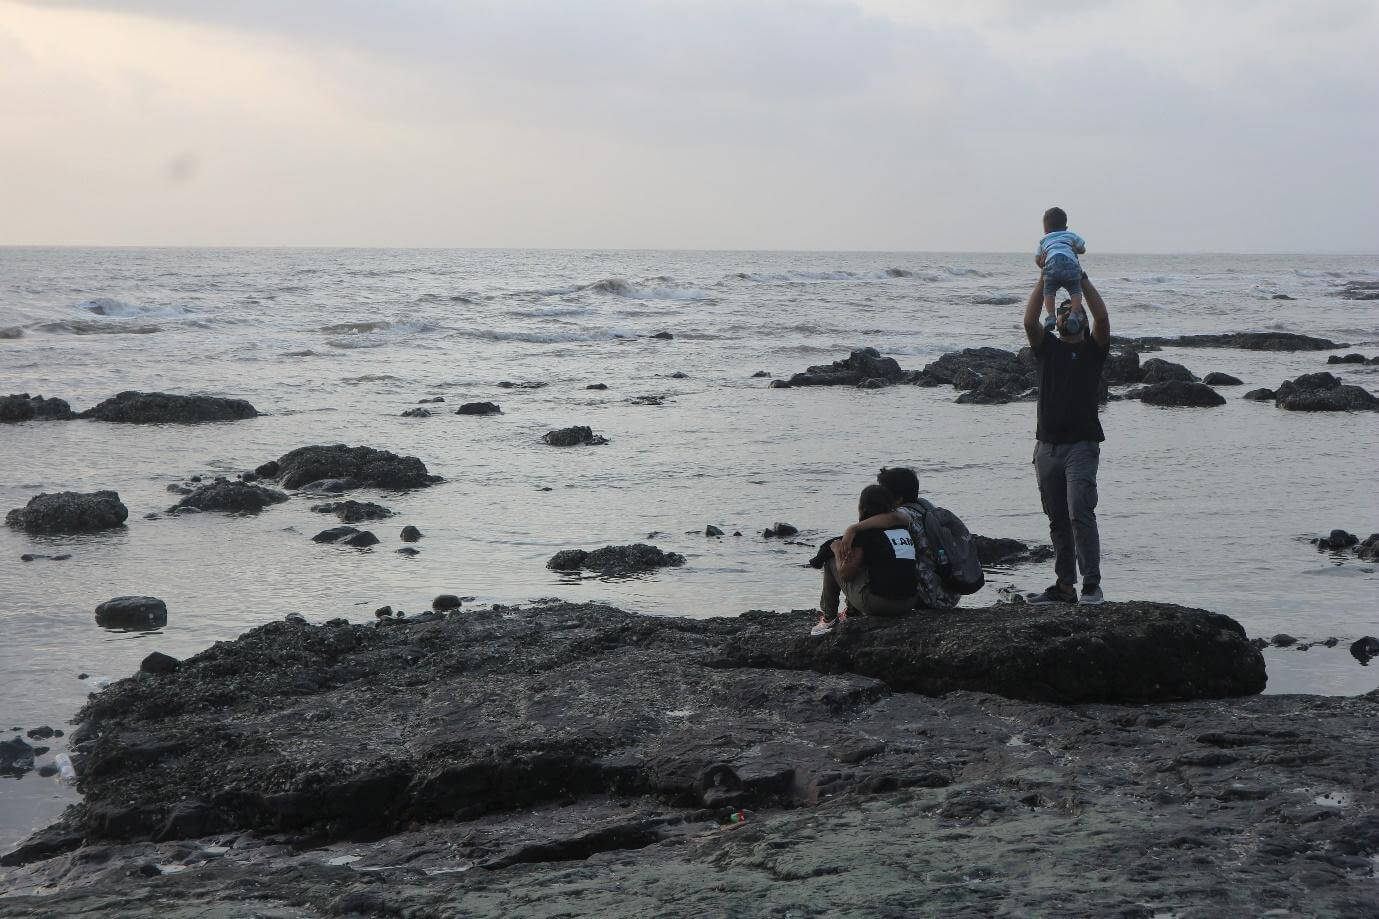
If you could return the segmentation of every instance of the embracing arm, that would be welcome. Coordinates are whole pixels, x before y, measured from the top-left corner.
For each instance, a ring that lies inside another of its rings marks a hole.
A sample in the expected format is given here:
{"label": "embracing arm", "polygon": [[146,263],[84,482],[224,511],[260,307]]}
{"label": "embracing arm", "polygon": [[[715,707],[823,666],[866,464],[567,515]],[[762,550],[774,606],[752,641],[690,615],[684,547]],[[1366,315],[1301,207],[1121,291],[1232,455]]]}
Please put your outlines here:
{"label": "embracing arm", "polygon": [[[1040,348],[1045,333],[1040,321],[1040,314],[1043,302],[1043,281],[1041,275],[1031,292],[1027,301],[1023,319],[1023,325],[1030,344],[1036,351]],[[1084,281],[1084,290],[1086,285]]]}
{"label": "embracing arm", "polygon": [[1104,299],[1096,289],[1091,280],[1084,275],[1082,282],[1082,288],[1087,309],[1091,315],[1092,323],[1091,333],[1096,342],[1103,348],[1109,347],[1111,335],[1109,317]]}
{"label": "embracing arm", "polygon": [[834,542],[832,547],[835,559],[835,571],[839,580],[849,581],[856,577],[861,569],[864,558],[864,552],[860,547],[852,548],[847,548],[842,545],[843,540],[839,539]]}
{"label": "embracing arm", "polygon": [[844,532],[840,540],[844,552],[852,552],[854,539],[861,530],[876,530],[907,527],[908,523],[908,518],[898,510],[871,516],[849,526]]}

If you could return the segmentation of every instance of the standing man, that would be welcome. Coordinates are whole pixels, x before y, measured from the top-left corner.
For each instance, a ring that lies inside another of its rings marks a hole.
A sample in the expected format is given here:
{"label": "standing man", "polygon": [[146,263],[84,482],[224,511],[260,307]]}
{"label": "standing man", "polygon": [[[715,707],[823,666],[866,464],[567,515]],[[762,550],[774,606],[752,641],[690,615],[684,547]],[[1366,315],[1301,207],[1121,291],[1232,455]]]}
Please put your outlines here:
{"label": "standing man", "polygon": [[[1022,322],[1039,367],[1038,417],[1034,458],[1042,504],[1049,521],[1057,582],[1030,602],[1099,604],[1105,601],[1101,587],[1099,532],[1095,512],[1098,499],[1097,484],[1100,444],[1105,438],[1097,415],[1102,369],[1109,351],[1110,325],[1104,300],[1084,272],[1081,281],[1092,328],[1086,330],[1079,315],[1070,311],[1066,304],[1057,311],[1056,336],[1045,331],[1040,321],[1043,293],[1042,277],[1029,296]],[[1078,569],[1083,579],[1080,600],[1076,588]]]}

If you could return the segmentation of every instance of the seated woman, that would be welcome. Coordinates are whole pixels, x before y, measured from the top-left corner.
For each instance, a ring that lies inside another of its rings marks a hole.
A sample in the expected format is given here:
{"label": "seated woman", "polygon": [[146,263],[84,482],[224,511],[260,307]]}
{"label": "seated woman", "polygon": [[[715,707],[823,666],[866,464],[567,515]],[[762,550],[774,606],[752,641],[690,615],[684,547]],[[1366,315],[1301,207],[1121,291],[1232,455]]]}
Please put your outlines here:
{"label": "seated woman", "polygon": [[[850,552],[844,550],[842,540],[836,537],[824,543],[809,564],[822,570],[823,584],[820,602],[822,616],[810,633],[815,636],[829,634],[850,615],[896,616],[913,611],[917,602],[918,583],[914,542],[908,529],[902,526],[897,528],[864,530],[857,533]],[[881,485],[869,485],[860,494],[858,510],[860,520],[893,511],[897,505],[896,495]],[[847,600],[847,612],[839,611],[840,590]]]}

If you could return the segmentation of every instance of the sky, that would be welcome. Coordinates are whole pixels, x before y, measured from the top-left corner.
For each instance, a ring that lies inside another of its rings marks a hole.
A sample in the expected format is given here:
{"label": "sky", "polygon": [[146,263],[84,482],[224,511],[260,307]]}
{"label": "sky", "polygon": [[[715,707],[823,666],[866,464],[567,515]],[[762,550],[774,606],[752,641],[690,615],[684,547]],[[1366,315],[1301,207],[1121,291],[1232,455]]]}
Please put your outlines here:
{"label": "sky", "polygon": [[0,245],[268,245],[1033,251],[1045,207],[1060,205],[1093,252],[1379,252],[1379,4],[1371,0],[1066,0],[1057,4],[1016,0],[253,0],[0,0]]}

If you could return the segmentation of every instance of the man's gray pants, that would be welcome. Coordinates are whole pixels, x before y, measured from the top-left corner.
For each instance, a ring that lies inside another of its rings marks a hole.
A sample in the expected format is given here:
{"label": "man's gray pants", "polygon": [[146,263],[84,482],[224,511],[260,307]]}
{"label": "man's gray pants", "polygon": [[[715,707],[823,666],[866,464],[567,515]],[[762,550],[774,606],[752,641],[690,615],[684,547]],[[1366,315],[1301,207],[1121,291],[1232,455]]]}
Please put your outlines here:
{"label": "man's gray pants", "polygon": [[1081,569],[1083,585],[1099,585],[1101,580],[1099,535],[1095,511],[1098,500],[1096,477],[1099,463],[1099,444],[1090,440],[1064,444],[1036,443],[1034,458],[1042,504],[1049,521],[1051,539],[1055,552],[1055,569],[1058,582],[1071,587],[1077,583],[1077,571]]}

